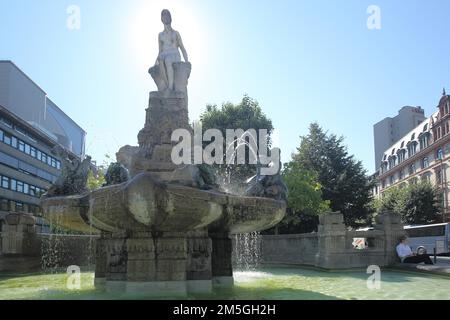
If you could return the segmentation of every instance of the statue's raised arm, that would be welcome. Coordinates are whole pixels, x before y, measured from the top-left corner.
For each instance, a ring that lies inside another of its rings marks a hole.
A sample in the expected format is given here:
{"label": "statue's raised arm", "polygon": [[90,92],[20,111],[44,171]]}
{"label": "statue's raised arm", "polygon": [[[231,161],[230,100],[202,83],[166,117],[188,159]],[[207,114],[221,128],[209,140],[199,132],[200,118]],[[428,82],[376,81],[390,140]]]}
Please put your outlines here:
{"label": "statue's raised arm", "polygon": [[[155,67],[151,68],[149,71],[158,86],[158,91],[180,91],[185,92],[188,90],[183,86],[187,86],[187,79],[190,74],[190,66],[187,52],[184,46],[180,33],[176,31],[172,28],[172,20],[171,13],[167,10],[163,10],[161,14],[161,19],[164,25],[164,30],[160,33],[158,38],[159,48],[159,52]],[[186,65],[184,64],[185,81],[181,80],[181,88],[177,88],[177,72],[175,64],[183,66],[181,56],[180,49]],[[184,81],[186,84],[183,85]]]}

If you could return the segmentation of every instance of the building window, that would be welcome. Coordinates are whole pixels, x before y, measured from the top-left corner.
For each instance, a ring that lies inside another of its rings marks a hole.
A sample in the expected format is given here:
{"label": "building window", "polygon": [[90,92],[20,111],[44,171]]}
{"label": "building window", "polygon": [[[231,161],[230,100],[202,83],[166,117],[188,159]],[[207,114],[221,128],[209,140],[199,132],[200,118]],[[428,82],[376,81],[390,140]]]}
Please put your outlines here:
{"label": "building window", "polygon": [[0,176],[0,186],[3,188],[33,196],[34,197],[41,197],[41,195],[46,191],[36,186],[31,185],[24,182],[13,179],[6,176]]}
{"label": "building window", "polygon": [[426,133],[421,136],[419,142],[420,140],[420,150],[426,149],[429,145],[429,135],[430,134]]}
{"label": "building window", "polygon": [[0,118],[0,121],[5,125],[10,128],[13,128],[13,126],[12,122],[4,118]]}
{"label": "building window", "polygon": [[388,171],[388,164],[387,162],[383,162],[382,166],[381,167],[381,172],[384,173]]}
{"label": "building window", "polygon": [[24,182],[24,186],[23,193],[25,194],[29,194],[30,190],[29,192],[29,184],[25,183]]}
{"label": "building window", "polygon": [[20,181],[18,181],[17,184],[17,192],[23,193],[24,191],[24,183]]}
{"label": "building window", "polygon": [[409,158],[415,155],[416,153],[417,146],[417,142],[413,142],[409,144],[407,148],[408,150],[408,156]]}
{"label": "building window", "polygon": [[409,175],[413,175],[415,173],[416,169],[415,164],[411,164],[409,167]]}
{"label": "building window", "polygon": [[25,207],[23,203],[19,202],[15,202],[15,210],[13,211],[18,212],[25,212]]}
{"label": "building window", "polygon": [[17,181],[14,179],[10,179],[10,189],[13,191],[17,191]]}
{"label": "building window", "polygon": [[436,176],[436,182],[438,185],[442,184],[443,179],[442,178],[442,170],[438,170],[435,172]]}
{"label": "building window", "polygon": [[400,180],[404,179],[404,170],[403,169],[399,171],[399,178]]}
{"label": "building window", "polygon": [[389,169],[391,169],[395,167],[396,165],[396,158],[395,156],[391,156],[390,158],[389,156]]}
{"label": "building window", "polygon": [[36,158],[36,149],[33,147],[31,147],[30,151],[30,155],[34,158]]}
{"label": "building window", "polygon": [[50,166],[59,170],[61,169],[61,164],[56,158],[52,157],[33,147],[21,140],[16,138],[16,137],[8,134],[1,130],[0,131],[0,141],[34,158],[39,160],[44,163]]}
{"label": "building window", "polygon": [[393,185],[395,181],[395,180],[394,176],[390,176],[390,185]]}
{"label": "building window", "polygon": [[429,162],[428,157],[426,157],[422,159],[422,169],[425,169],[429,167]]}
{"label": "building window", "polygon": [[0,199],[0,210],[3,211],[10,211],[10,202],[6,199]]}
{"label": "building window", "polygon": [[9,178],[4,176],[2,176],[1,179],[1,187],[5,189],[9,189],[10,185],[9,187]]}
{"label": "building window", "polygon": [[11,145],[13,148],[17,148],[18,141],[16,137],[12,136],[11,137]]}
{"label": "building window", "polygon": [[4,134],[3,142],[8,145],[11,145],[11,136],[9,134],[5,133]]}
{"label": "building window", "polygon": [[443,152],[442,148],[441,148],[437,150],[436,156],[437,160],[442,160],[443,158]]}
{"label": "building window", "polygon": [[23,141],[19,140],[18,145],[19,152],[20,151],[24,153],[25,153],[25,143]]}

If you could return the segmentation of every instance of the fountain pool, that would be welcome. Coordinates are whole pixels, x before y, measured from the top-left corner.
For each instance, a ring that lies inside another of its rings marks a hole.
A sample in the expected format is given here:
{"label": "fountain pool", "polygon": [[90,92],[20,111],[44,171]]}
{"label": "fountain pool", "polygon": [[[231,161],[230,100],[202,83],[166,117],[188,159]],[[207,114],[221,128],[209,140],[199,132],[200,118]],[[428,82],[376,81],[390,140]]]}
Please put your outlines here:
{"label": "fountain pool", "polygon": [[[414,300],[419,299],[442,300],[450,300],[450,279],[441,277],[420,274],[389,270],[382,271],[381,284],[381,290],[368,290],[366,283],[368,276],[364,271],[334,272],[328,272],[315,269],[275,267],[277,268],[262,268],[256,271],[242,272],[235,272],[235,287],[231,289],[216,290],[210,295],[190,295],[189,300],[201,299],[212,300],[216,299],[251,300],[312,300],[333,300],[337,299],[352,300]],[[71,291],[66,288],[67,274],[32,275],[0,277],[0,300],[34,299],[39,300],[84,300],[151,299],[144,294],[131,294],[109,293],[96,290],[94,286],[94,273],[82,273],[81,278],[81,290]]]}

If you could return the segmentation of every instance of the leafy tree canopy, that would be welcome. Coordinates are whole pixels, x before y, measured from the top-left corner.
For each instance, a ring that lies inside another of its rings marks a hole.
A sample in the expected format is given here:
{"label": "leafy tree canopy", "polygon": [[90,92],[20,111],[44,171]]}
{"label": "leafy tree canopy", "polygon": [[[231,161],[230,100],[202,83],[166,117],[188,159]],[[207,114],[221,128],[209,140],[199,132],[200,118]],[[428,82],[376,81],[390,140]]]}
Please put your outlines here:
{"label": "leafy tree canopy", "polygon": [[[216,105],[208,105],[205,112],[201,115],[200,119],[203,127],[203,131],[210,129],[217,129],[221,131],[225,139],[226,137],[226,130],[229,129],[235,130],[240,129],[246,131],[250,129],[255,129],[258,135],[260,129],[266,129],[268,134],[268,145],[270,145],[270,137],[274,129],[271,121],[263,112],[258,102],[247,95],[245,95],[240,103],[234,104],[229,102],[225,103],[220,107]],[[242,181],[256,174],[256,165],[232,165],[228,166],[219,166],[216,168],[221,176],[229,176],[229,180],[232,182]],[[246,146],[247,158],[248,159],[249,148]],[[224,150],[227,150],[226,142],[224,142]]]}
{"label": "leafy tree canopy", "polygon": [[316,230],[318,223],[318,215],[330,210],[329,201],[322,200],[322,187],[317,179],[317,175],[315,172],[302,168],[302,166],[295,162],[286,163],[283,173],[283,178],[289,190],[287,216],[278,228],[281,233],[308,233]]}
{"label": "leafy tree canopy", "polygon": [[301,142],[296,154],[293,156],[293,160],[299,164],[304,168],[318,173],[318,182],[322,185],[323,199],[328,200],[332,211],[339,211],[343,213],[346,224],[353,227],[357,227],[366,223],[371,217],[371,210],[372,190],[373,184],[369,180],[361,162],[354,159],[354,156],[348,154],[347,148],[344,144],[344,138],[326,132],[316,123],[311,123],[308,135],[301,137]]}
{"label": "leafy tree canopy", "polygon": [[392,188],[386,191],[380,199],[375,200],[375,206],[377,213],[381,213],[385,211],[392,211],[398,214],[402,217],[402,221],[407,224],[428,224],[440,222],[442,218],[440,211],[440,195],[436,188],[432,186],[429,182],[425,181],[416,184],[412,184],[403,188]]}

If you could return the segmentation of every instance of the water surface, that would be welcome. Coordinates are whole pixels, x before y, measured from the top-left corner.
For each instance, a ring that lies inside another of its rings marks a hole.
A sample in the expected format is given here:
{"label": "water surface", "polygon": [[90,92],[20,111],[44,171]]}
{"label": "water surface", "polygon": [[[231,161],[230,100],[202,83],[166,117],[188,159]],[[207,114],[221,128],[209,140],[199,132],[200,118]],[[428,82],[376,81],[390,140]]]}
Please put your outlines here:
{"label": "water surface", "polygon": [[[189,297],[189,299],[216,299],[261,300],[271,299],[276,300],[304,300],[317,299],[322,300],[339,299],[352,300],[383,299],[400,300],[429,299],[450,300],[450,278],[395,271],[382,271],[381,278],[381,288],[377,290],[370,290],[367,286],[368,275],[363,271],[339,272],[330,272],[301,268],[269,268],[255,271],[235,272],[235,288],[228,290],[216,290],[213,294],[205,296],[199,295]],[[0,276],[0,300],[29,299],[41,299],[60,300],[69,299],[92,300],[131,299],[151,299],[144,294],[137,295],[105,293],[94,288],[94,273],[83,273],[81,277],[81,289],[73,291],[67,289],[67,274],[59,274],[12,276]]]}

